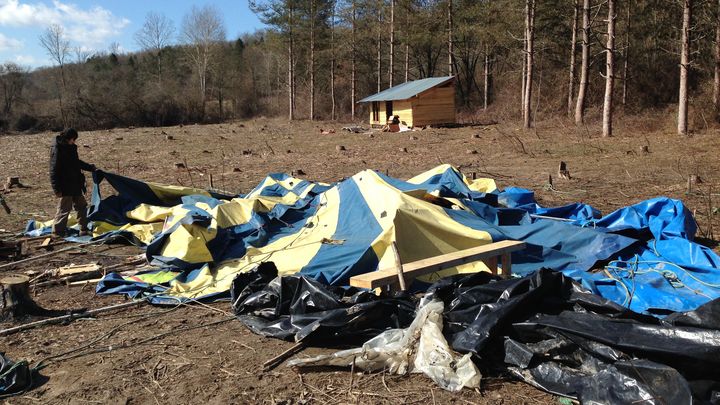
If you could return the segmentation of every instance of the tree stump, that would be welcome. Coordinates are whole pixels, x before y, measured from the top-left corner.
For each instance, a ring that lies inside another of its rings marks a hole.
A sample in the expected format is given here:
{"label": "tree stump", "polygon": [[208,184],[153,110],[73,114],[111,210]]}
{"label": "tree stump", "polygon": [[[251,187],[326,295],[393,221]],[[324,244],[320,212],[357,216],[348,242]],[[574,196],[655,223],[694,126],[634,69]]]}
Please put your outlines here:
{"label": "tree stump", "polygon": [[562,160],[559,164],[558,171],[558,177],[563,179],[570,180],[571,178],[570,173],[565,162]]}
{"label": "tree stump", "polygon": [[24,275],[16,274],[5,274],[0,277],[0,290],[2,294],[2,299],[0,302],[0,319],[7,319],[8,317],[17,318],[25,314],[24,306],[25,308],[28,302],[34,304],[29,294],[29,277]]}
{"label": "tree stump", "polygon": [[20,177],[16,177],[12,176],[14,177],[7,177],[7,179],[5,185],[5,189],[8,190],[12,188],[13,186],[22,187],[22,185],[20,182]]}
{"label": "tree stump", "polygon": [[31,297],[29,291],[29,277],[25,275],[19,274],[7,273],[0,276],[0,320],[19,319],[28,316],[55,316],[65,314],[65,311],[49,310],[43,308],[36,304]]}

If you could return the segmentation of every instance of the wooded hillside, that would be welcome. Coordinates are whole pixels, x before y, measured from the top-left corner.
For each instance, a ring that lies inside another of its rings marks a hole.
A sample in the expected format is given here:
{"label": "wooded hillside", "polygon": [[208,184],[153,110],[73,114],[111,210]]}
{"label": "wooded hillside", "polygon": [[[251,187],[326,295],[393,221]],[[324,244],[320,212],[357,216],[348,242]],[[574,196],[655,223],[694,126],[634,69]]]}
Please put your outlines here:
{"label": "wooded hillside", "polygon": [[249,2],[251,8],[269,28],[237,38],[227,38],[221,11],[209,6],[189,9],[183,20],[177,22],[151,12],[135,37],[140,52],[120,53],[116,44],[106,51],[90,54],[69,43],[61,26],[52,26],[39,38],[55,65],[33,70],[8,62],[0,67],[0,130],[11,131],[54,129],[69,125],[82,129],[166,125],[195,122],[215,122],[232,118],[285,115],[291,119],[366,119],[366,114],[355,100],[404,81],[434,76],[457,75],[456,98],[460,116],[469,121],[484,118],[522,122],[528,128],[541,118],[567,116],[578,124],[603,120],[603,134],[612,135],[612,120],[652,110],[668,111],[676,120],[679,134],[720,121],[720,1],[694,0],[496,0],[266,0]]}

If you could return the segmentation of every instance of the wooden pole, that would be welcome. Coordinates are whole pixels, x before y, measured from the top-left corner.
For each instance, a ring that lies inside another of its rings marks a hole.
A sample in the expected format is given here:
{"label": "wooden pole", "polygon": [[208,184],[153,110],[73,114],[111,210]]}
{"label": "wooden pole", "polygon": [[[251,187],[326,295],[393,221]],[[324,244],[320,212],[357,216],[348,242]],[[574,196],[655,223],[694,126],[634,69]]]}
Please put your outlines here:
{"label": "wooden pole", "polygon": [[65,248],[43,254],[12,262],[0,265],[0,269],[11,267],[18,264],[36,260],[42,258],[51,256],[63,252],[84,247],[90,245],[100,242],[100,240],[98,240],[67,247]]}
{"label": "wooden pole", "polygon": [[273,369],[279,365],[285,360],[293,355],[297,353],[305,348],[305,342],[298,342],[289,349],[285,351],[277,356],[267,361],[263,365],[263,371],[267,372]]}
{"label": "wooden pole", "polygon": [[37,321],[2,330],[0,330],[0,336],[4,336],[40,326],[49,324],[60,323],[74,319],[87,317],[109,311],[128,308],[141,305],[141,304],[145,303],[145,300],[139,300],[100,308],[87,311],[82,313],[66,315]]}
{"label": "wooden pole", "polygon": [[391,247],[394,255],[395,265],[398,275],[398,280],[401,291],[406,291],[407,287],[402,267],[402,263],[400,259],[399,253],[396,242],[393,240]]}

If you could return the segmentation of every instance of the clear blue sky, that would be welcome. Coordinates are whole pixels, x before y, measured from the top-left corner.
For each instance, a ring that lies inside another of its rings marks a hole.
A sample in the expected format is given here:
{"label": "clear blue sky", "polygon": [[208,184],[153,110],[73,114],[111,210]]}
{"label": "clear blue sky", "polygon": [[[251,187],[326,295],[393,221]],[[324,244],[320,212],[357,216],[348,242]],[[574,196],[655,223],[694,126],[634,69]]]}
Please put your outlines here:
{"label": "clear blue sky", "polygon": [[255,14],[250,11],[247,0],[205,0],[201,1],[179,0],[7,0],[0,0],[0,63],[11,61],[33,68],[52,64],[39,43],[38,37],[46,27],[52,24],[59,24],[63,27],[73,48],[80,47],[86,50],[107,50],[112,43],[117,42],[123,51],[138,50],[132,35],[142,26],[146,14],[151,11],[163,14],[173,21],[178,32],[183,16],[195,5],[200,7],[208,3],[219,9],[224,18],[228,39],[234,39],[244,33],[253,32],[263,26]]}

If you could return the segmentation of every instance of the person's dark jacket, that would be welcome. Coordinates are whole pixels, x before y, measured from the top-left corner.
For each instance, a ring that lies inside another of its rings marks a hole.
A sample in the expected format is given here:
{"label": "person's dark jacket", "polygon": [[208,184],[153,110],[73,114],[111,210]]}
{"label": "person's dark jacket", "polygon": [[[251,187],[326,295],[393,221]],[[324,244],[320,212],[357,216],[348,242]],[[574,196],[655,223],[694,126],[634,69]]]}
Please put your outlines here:
{"label": "person's dark jacket", "polygon": [[85,178],[80,170],[91,171],[95,170],[95,166],[87,163],[79,159],[77,145],[67,143],[62,137],[57,136],[56,141],[51,150],[50,163],[50,179],[53,191],[59,193],[63,196],[78,196],[83,194],[85,190]]}

